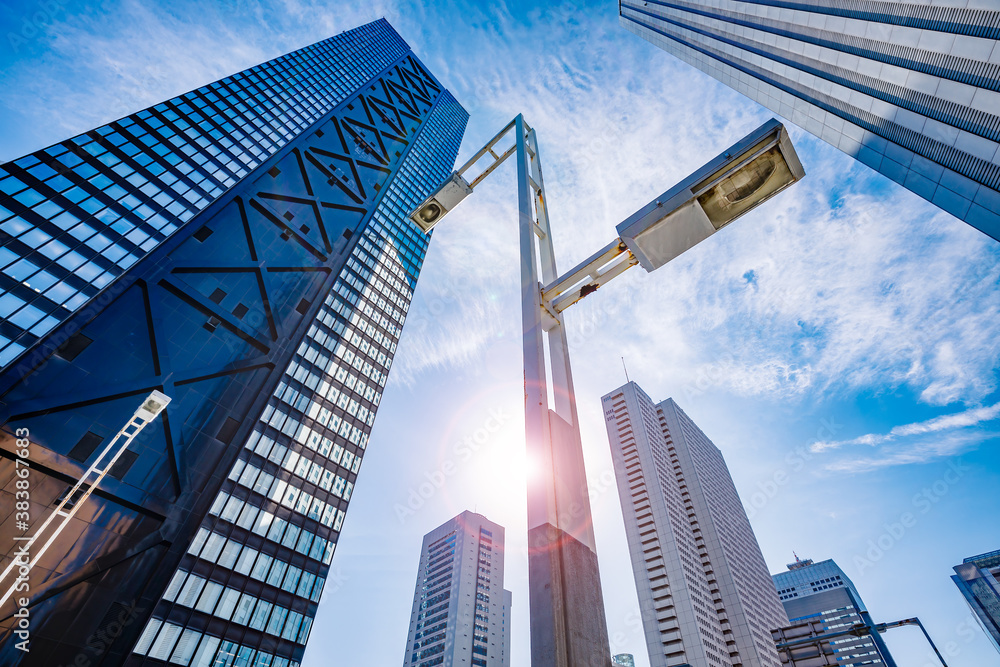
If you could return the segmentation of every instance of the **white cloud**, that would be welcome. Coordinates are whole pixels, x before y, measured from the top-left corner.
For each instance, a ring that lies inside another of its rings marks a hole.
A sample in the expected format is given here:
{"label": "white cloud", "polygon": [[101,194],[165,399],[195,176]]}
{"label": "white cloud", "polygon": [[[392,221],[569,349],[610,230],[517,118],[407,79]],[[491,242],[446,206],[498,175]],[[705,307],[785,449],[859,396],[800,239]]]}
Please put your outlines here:
{"label": "white cloud", "polygon": [[993,421],[1000,416],[1000,402],[992,405],[941,416],[921,422],[895,426],[886,434],[868,434],[844,441],[827,441],[814,443],[811,447],[812,452],[821,452],[854,445],[877,446],[903,438],[918,436],[949,430],[976,427],[985,422]]}
{"label": "white cloud", "polygon": [[979,447],[986,443],[995,441],[1000,435],[996,432],[977,433],[955,433],[939,438],[925,440],[908,447],[892,450],[880,455],[860,457],[850,457],[827,464],[824,469],[832,472],[852,474],[866,472],[894,466],[923,463],[934,460],[956,456]]}
{"label": "white cloud", "polygon": [[[824,465],[825,470],[838,473],[859,473],[894,466],[921,463],[957,455],[977,448],[1000,437],[1000,432],[989,429],[988,424],[1000,417],[1000,403],[939,416],[925,421],[895,426],[887,433],[871,433],[843,441],[824,441],[815,443],[809,448],[816,453],[831,453],[845,448],[844,454],[835,460]],[[875,449],[875,454],[857,455],[854,448],[860,446]]]}

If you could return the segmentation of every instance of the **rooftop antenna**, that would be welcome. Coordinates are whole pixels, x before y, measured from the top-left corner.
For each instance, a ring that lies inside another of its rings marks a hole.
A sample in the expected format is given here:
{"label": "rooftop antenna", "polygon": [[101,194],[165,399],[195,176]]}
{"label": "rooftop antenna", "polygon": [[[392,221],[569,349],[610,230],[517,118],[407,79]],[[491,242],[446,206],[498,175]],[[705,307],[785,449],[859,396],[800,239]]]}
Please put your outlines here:
{"label": "rooftop antenna", "polygon": [[627,367],[625,363],[624,357],[621,357],[626,378],[627,382],[631,382],[630,381],[627,371]]}

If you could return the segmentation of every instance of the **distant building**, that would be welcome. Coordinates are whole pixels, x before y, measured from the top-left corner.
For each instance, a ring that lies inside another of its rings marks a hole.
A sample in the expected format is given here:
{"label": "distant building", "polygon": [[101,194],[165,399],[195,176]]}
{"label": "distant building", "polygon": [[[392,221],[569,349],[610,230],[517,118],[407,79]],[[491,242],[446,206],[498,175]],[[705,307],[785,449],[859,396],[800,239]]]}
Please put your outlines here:
{"label": "distant building", "polygon": [[960,590],[995,647],[1000,652],[1000,583],[1000,550],[965,559],[962,564],[954,568],[956,574],[951,577]]}
{"label": "distant building", "polygon": [[[773,581],[789,619],[789,625],[774,629],[773,635],[776,643],[842,630],[862,622],[861,613],[867,611],[854,584],[832,559],[815,563],[810,559],[802,560],[796,558],[796,562],[788,565],[788,571],[773,575]],[[819,650],[822,655],[812,659],[817,649],[814,645],[804,647],[793,654],[795,665],[881,666],[885,664],[871,638],[849,636],[825,642]],[[808,653],[811,659],[824,661],[805,662],[800,659],[803,652]]]}
{"label": "distant building", "polygon": [[631,654],[623,654],[614,655],[612,659],[612,664],[617,667],[635,667],[634,656]]}
{"label": "distant building", "polygon": [[504,528],[480,515],[466,511],[426,535],[422,546],[406,649],[403,661],[404,667],[429,667],[440,665],[451,667],[510,667],[510,626],[511,592],[504,589]]}
{"label": "distant building", "polygon": [[769,576],[759,547],[720,450],[670,398],[656,405],[635,383],[630,382],[602,398],[637,589],[651,667],[696,666],[778,667],[780,663],[770,631],[787,621]]}

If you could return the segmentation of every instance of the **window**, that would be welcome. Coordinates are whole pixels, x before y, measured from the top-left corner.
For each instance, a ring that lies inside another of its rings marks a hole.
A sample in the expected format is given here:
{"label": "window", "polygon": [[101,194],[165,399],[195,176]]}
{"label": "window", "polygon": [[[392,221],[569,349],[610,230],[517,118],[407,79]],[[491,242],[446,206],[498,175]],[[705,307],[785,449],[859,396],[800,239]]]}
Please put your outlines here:
{"label": "window", "polygon": [[230,619],[236,607],[240,594],[239,592],[231,588],[226,588],[216,609],[214,615],[220,618],[228,620]]}
{"label": "window", "polygon": [[245,625],[250,617],[256,599],[254,597],[244,593],[237,604],[236,609],[232,618],[233,622],[243,625]]}
{"label": "window", "polygon": [[198,610],[207,613],[211,613],[224,588],[221,584],[212,581],[208,581],[195,607]]}

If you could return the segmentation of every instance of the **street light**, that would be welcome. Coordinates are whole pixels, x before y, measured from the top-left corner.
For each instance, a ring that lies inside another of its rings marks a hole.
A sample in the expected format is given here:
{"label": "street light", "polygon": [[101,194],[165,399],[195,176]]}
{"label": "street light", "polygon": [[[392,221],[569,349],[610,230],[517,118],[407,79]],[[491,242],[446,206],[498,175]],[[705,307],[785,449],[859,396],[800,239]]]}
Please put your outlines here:
{"label": "street light", "polygon": [[453,173],[410,217],[426,235],[445,214],[451,210],[466,197],[474,191],[459,173]]}
{"label": "street light", "polygon": [[772,119],[618,225],[617,232],[647,272],[656,269],[800,179],[805,174],[782,123]]}
{"label": "street light", "polygon": [[[528,458],[537,464],[541,473],[528,480],[529,599],[532,667],[608,667],[610,652],[577,410],[562,311],[636,264],[653,271],[805,175],[784,127],[776,120],[769,121],[617,226],[619,237],[560,277],[557,271],[548,218],[541,164],[535,131],[518,115],[410,214],[410,219],[426,234],[511,155],[517,154],[518,198],[524,365],[526,446]],[[463,175],[488,154],[493,160],[471,183]],[[494,148],[513,130],[515,143],[499,154]]]}

